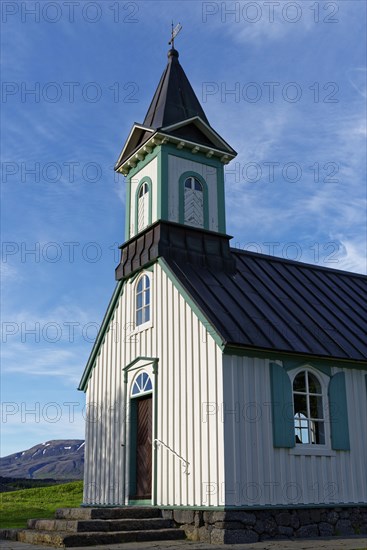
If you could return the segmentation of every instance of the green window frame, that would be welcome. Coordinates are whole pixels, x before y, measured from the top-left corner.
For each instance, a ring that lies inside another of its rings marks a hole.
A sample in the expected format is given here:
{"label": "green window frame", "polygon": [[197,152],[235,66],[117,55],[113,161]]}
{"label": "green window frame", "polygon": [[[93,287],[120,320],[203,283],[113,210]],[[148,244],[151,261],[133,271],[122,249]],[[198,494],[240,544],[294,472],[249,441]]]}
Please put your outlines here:
{"label": "green window frame", "polygon": [[[134,230],[135,234],[137,234],[145,229],[152,223],[152,181],[150,177],[146,176],[140,180],[135,193],[135,219]],[[139,196],[144,185],[147,185],[148,191],[148,222],[146,226],[139,230],[138,226],[139,210]]]}

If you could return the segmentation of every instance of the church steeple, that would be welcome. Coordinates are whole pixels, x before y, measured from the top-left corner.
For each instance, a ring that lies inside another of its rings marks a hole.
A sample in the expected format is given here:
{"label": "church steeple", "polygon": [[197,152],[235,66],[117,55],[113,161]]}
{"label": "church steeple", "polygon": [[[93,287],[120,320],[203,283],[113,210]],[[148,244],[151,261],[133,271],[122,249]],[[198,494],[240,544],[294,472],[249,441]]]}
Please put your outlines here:
{"label": "church steeple", "polygon": [[224,165],[236,156],[236,152],[212,127],[179,61],[179,55],[176,49],[171,48],[168,53],[168,63],[162,75],[142,125],[135,122],[115,167],[116,171],[126,176],[126,220],[125,239],[128,240],[141,234],[148,227],[160,221],[175,223],[225,235],[224,178]]}
{"label": "church steeple", "polygon": [[194,117],[198,117],[209,125],[209,122],[184,71],[179,62],[179,52],[175,49],[168,50],[168,62],[159,83],[143,123],[144,126],[157,129],[172,125]]}

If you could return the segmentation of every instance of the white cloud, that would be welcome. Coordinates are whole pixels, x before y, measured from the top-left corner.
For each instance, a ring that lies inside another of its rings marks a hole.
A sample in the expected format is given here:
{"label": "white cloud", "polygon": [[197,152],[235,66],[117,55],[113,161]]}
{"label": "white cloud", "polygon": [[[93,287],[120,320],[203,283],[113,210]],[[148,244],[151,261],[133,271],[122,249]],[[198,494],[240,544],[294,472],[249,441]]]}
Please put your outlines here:
{"label": "white cloud", "polygon": [[362,238],[350,239],[347,238],[343,235],[337,235],[335,238],[339,240],[343,250],[342,254],[338,258],[338,265],[334,267],[348,271],[367,274],[367,254],[366,243]]}
{"label": "white cloud", "polygon": [[47,312],[32,312],[24,310],[13,313],[3,313],[2,320],[3,341],[2,358],[2,374],[22,374],[47,379],[60,378],[63,384],[76,386],[80,379],[88,353],[91,349],[100,325],[100,320],[94,321],[93,315],[75,306],[60,306]]}
{"label": "white cloud", "polygon": [[[15,266],[11,265],[10,263],[5,261],[1,261],[0,266],[0,270],[1,286],[12,284],[18,282],[22,280],[22,276]],[[4,258],[1,259],[4,260]]]}
{"label": "white cloud", "polygon": [[355,67],[348,70],[347,75],[349,81],[353,87],[363,98],[367,97],[366,81],[367,77],[367,72],[366,68]]}

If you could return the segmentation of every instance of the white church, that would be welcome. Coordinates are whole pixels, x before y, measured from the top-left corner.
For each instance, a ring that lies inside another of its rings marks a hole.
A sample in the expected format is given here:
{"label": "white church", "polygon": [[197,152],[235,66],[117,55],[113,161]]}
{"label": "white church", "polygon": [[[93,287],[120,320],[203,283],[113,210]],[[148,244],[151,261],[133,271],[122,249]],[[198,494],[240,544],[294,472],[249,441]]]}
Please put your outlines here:
{"label": "white church", "polygon": [[117,283],[78,388],[85,392],[87,403],[84,506],[100,507],[152,506],[163,510],[195,512],[296,510],[336,509],[366,511],[367,497],[367,322],[366,276],[231,248],[226,229],[224,166],[236,156],[235,150],[212,128],[180,63],[176,48],[168,51],[168,62],[142,124],[134,123],[114,169],[126,179],[125,243],[121,245],[121,260],[116,270]]}

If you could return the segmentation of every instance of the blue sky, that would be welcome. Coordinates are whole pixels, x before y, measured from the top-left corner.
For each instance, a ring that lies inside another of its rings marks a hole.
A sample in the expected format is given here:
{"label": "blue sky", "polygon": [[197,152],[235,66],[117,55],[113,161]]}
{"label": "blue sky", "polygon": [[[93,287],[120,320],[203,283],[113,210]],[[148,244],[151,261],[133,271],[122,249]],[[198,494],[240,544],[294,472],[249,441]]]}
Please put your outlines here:
{"label": "blue sky", "polygon": [[113,274],[119,258],[117,247],[124,239],[124,180],[111,170],[133,123],[142,122],[166,62],[171,19],[184,25],[176,43],[182,65],[199,98],[212,126],[238,151],[238,156],[226,169],[227,232],[233,236],[233,246],[350,271],[366,272],[366,129],[366,3],[355,0],[324,2],[217,2],[181,1],[19,2],[2,1],[2,259],[2,457],[48,439],[84,437],[84,395],[76,389],[115,283]]}

